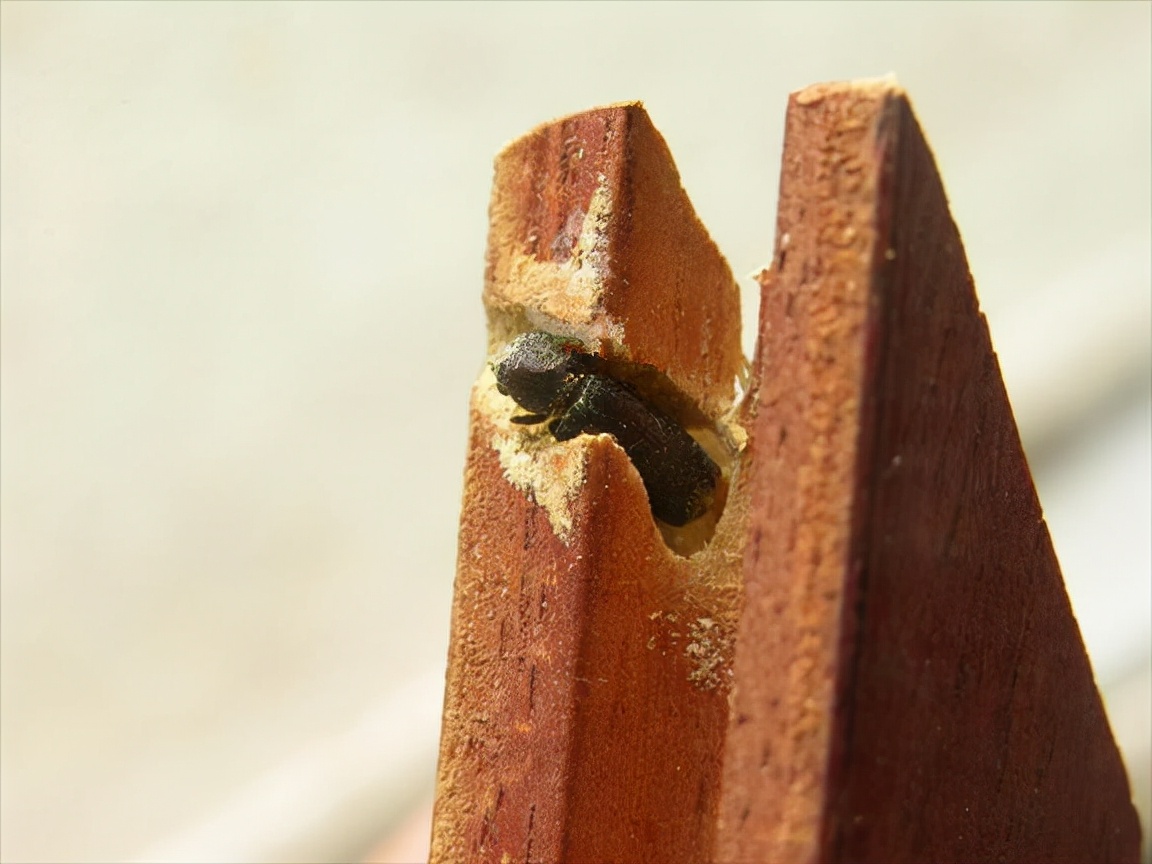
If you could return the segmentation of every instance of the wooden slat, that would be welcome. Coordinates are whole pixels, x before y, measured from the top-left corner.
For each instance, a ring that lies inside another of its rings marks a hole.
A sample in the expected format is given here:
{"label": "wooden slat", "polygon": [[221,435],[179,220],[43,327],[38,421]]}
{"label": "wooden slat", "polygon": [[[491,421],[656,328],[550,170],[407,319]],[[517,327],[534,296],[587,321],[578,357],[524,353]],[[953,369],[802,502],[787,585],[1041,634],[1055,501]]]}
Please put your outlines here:
{"label": "wooden slat", "polygon": [[[562,444],[508,421],[519,409],[497,392],[487,371],[474,388],[431,861],[572,861],[699,862],[707,857],[713,840],[740,563],[740,494],[733,492],[710,547],[689,560],[672,552],[653,523],[641,478],[611,438],[583,436]],[[619,105],[546,124],[513,144],[496,159],[485,300],[494,352],[520,331],[539,329],[581,336],[594,351],[664,370],[679,389],[715,423],[730,406],[740,365],[738,292],[731,273],[692,211],[663,140],[638,105]]]}
{"label": "wooden slat", "polygon": [[816,86],[793,95],[789,103],[775,262],[764,276],[757,365],[761,381],[749,448],[750,523],[745,571],[746,603],[739,625],[735,687],[716,855],[718,861],[1136,861],[1140,834],[1127,785],[1061,578],[962,248],[933,159],[902,91],[889,82]]}

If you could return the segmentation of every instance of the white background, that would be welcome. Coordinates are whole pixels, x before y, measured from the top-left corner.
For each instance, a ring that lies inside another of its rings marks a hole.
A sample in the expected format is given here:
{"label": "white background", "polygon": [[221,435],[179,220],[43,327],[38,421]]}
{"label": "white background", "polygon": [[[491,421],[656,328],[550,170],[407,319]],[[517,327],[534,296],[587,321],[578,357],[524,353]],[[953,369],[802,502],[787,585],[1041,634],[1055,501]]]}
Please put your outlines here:
{"label": "white background", "polygon": [[30,4],[0,6],[0,286],[2,290],[2,544],[0,548],[0,855],[5,861],[216,860],[337,860],[360,855],[432,787],[470,385],[485,357],[480,294],[492,155],[506,142],[548,118],[619,100],[642,98],[676,156],[685,186],[745,289],[746,350],[756,316],[754,272],[771,260],[785,97],[816,81],[897,73],[935,150],[978,285],[1082,629],[1146,809],[1149,783],[1150,521],[1150,4],[811,4]]}

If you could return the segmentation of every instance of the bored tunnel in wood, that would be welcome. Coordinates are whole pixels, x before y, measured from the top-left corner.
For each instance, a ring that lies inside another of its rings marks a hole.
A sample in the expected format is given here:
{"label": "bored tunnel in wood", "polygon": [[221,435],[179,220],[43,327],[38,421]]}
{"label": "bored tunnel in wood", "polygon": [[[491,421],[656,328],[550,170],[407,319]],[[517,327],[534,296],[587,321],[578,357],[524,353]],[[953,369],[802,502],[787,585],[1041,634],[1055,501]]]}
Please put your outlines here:
{"label": "bored tunnel in wood", "polygon": [[1140,836],[1124,774],[1068,602],[964,256],[934,163],[903,92],[890,81],[819,85],[792,95],[788,108],[775,253],[762,285],[759,333],[748,396],[735,407],[733,383],[741,372],[738,296],[730,271],[691,209],[664,141],[638,104],[609,106],[543,125],[508,147],[496,161],[484,298],[493,355],[519,333],[538,329],[578,338],[601,356],[658,370],[697,409],[723,464],[727,498],[706,541],[654,525],[640,476],[611,437],[585,435],[563,443],[510,422],[517,409],[485,371],[474,388],[432,843],[432,861],[1135,861]]}

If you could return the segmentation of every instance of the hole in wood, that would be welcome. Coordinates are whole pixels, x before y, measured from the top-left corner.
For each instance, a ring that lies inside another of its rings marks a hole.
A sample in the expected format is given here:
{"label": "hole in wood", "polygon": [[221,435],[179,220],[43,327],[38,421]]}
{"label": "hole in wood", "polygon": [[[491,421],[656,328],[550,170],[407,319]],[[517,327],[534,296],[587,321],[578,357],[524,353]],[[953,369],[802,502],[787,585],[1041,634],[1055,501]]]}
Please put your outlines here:
{"label": "hole in wood", "polygon": [[624,450],[642,479],[653,517],[667,546],[684,557],[704,547],[713,535],[724,506],[737,448],[731,434],[725,435],[664,373],[652,366],[611,358],[589,351],[582,340],[535,330],[518,335],[491,361],[497,390],[523,409],[509,418],[512,424],[545,427],[556,441],[568,441],[580,435],[607,434]]}

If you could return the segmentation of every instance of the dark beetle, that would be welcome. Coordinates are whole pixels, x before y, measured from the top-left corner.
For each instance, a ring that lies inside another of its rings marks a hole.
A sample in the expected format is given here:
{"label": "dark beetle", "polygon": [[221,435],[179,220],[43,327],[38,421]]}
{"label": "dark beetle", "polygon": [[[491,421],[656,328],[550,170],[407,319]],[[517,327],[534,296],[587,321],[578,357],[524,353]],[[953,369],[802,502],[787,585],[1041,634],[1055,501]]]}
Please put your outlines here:
{"label": "dark beetle", "polygon": [[610,433],[627,453],[643,480],[655,518],[677,527],[703,516],[711,506],[721,470],[679,423],[644,401],[633,387],[607,373],[604,359],[586,352],[581,342],[535,330],[517,337],[494,367],[499,392],[510,397],[531,414],[512,417],[513,423],[532,424],[549,421],[548,429],[559,442],[584,434]]}

